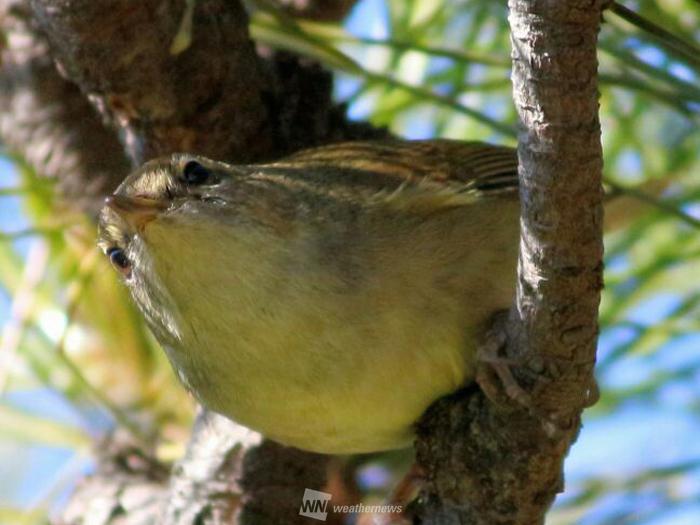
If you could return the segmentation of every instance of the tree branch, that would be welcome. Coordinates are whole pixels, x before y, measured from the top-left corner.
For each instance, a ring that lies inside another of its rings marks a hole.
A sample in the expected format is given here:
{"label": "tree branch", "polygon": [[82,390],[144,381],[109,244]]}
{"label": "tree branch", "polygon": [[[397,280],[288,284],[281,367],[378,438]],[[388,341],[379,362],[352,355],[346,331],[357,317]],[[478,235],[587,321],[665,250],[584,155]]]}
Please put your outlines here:
{"label": "tree branch", "polygon": [[272,91],[272,78],[257,59],[253,45],[247,34],[247,16],[240,3],[211,0],[196,2],[190,47],[175,55],[171,54],[171,45],[185,13],[185,1],[156,1],[132,2],[121,0],[98,2],[87,0],[32,0],[31,4],[36,20],[48,37],[54,55],[66,76],[77,83],[98,109],[121,127],[130,156],[137,162],[174,151],[191,151],[218,157],[233,155],[242,160],[255,159],[269,150],[274,140],[269,111],[264,101],[265,91]]}
{"label": "tree branch", "polygon": [[517,301],[509,317],[507,356],[523,365],[515,369],[516,377],[532,396],[530,411],[514,406],[507,410],[489,403],[480,391],[467,391],[435,404],[420,423],[416,448],[418,461],[426,471],[428,480],[417,505],[418,522],[428,524],[543,524],[546,511],[563,485],[562,462],[580,427],[580,412],[594,400],[596,390],[592,374],[597,336],[597,313],[602,283],[602,208],[600,128],[598,119],[596,42],[603,2],[574,0],[510,0],[514,97],[522,123],[519,139],[522,212]]}
{"label": "tree branch", "polygon": [[0,27],[6,43],[0,54],[0,140],[27,160],[39,174],[60,180],[59,191],[72,203],[95,212],[101,204],[101,196],[112,191],[131,167],[115,132],[106,128],[100,117],[76,85],[62,78],[57,72],[51,59],[47,43],[42,33],[33,26],[29,6],[23,0],[0,0]]}
{"label": "tree branch", "polygon": [[[248,17],[240,2],[220,0],[198,0],[194,7],[190,45],[176,55],[170,48],[185,13],[185,2],[181,0],[131,2],[127,0],[96,2],[89,0],[32,0],[31,5],[38,23],[48,37],[54,55],[66,76],[78,84],[96,107],[121,129],[130,156],[138,163],[152,157],[179,151],[188,151],[234,162],[247,162],[280,156],[300,146],[331,140],[346,131],[351,134],[354,126],[345,124],[341,111],[333,106],[330,96],[330,76],[314,66],[303,66],[289,57],[261,59],[248,35]],[[303,82],[307,90],[298,90]]]}
{"label": "tree branch", "polygon": [[519,155],[521,182],[522,224],[517,305],[514,313],[518,322],[518,348],[523,355],[537,356],[548,382],[534,391],[536,405],[561,425],[567,427],[576,421],[582,408],[589,405],[595,389],[592,375],[598,331],[597,319],[602,283],[602,159],[598,108],[596,43],[602,2],[571,0],[567,2],[511,0],[514,100],[523,125],[519,135]]}

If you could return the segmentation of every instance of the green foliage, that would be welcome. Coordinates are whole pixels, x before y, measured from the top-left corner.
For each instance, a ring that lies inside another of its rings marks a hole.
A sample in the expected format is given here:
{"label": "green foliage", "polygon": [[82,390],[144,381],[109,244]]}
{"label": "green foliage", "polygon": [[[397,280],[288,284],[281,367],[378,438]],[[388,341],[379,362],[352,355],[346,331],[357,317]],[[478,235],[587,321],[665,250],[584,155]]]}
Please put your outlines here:
{"label": "green foliage", "polygon": [[[16,188],[5,189],[6,198],[21,199],[30,227],[12,232],[4,232],[0,248],[0,292],[11,298],[8,315],[2,318],[2,334],[0,338],[0,426],[3,430],[0,446],[0,462],[6,487],[0,486],[0,523],[42,523],[51,502],[67,483],[73,483],[83,467],[97,438],[114,425],[130,433],[134,439],[150,443],[156,436],[166,444],[176,434],[179,446],[191,420],[192,404],[173,379],[170,367],[114,273],[95,246],[96,230],[93,220],[74,210],[57,196],[51,183],[41,178],[18,159],[14,159],[20,183]],[[69,475],[62,469],[56,472],[44,473],[35,481],[37,494],[31,511],[21,520],[5,518],[17,512],[7,499],[21,484],[22,477],[32,477],[27,460],[15,465],[15,460],[38,446],[73,456]],[[53,393],[46,407],[47,392]]]}

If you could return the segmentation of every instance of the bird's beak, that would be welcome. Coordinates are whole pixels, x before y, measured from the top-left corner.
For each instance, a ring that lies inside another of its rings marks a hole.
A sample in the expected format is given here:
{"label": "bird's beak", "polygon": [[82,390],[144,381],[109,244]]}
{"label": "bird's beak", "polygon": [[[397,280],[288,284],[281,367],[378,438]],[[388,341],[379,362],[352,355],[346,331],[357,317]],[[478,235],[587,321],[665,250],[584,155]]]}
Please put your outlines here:
{"label": "bird's beak", "polygon": [[149,222],[156,218],[158,214],[169,207],[169,202],[139,196],[131,197],[116,194],[107,197],[104,204],[109,207],[115,212],[134,229],[142,229]]}

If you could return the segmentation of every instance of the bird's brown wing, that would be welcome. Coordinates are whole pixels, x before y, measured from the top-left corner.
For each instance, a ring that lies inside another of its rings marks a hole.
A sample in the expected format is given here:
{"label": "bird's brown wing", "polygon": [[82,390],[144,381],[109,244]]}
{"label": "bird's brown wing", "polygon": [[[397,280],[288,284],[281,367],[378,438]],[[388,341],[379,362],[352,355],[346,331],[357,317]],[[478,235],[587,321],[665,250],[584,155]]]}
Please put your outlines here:
{"label": "bird's brown wing", "polygon": [[415,141],[393,140],[362,142],[345,142],[302,151],[283,160],[277,166],[291,166],[304,172],[309,181],[322,178],[326,184],[332,179],[337,177],[339,183],[368,186],[374,189],[395,189],[401,186],[410,185],[437,188],[448,188],[452,191],[484,194],[516,193],[518,185],[516,149],[479,142],[464,142],[444,139]]}

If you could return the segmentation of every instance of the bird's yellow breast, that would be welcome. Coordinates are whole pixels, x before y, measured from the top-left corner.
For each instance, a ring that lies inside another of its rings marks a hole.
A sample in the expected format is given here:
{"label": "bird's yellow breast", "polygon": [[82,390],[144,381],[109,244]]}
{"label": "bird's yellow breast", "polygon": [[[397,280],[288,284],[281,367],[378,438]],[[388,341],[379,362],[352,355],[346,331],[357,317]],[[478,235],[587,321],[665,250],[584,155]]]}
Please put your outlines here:
{"label": "bird's yellow breast", "polygon": [[[517,203],[504,203],[499,215],[485,221],[475,205],[406,225],[368,219],[353,231],[327,232],[291,228],[283,239],[270,230],[238,230],[225,223],[181,224],[176,216],[156,219],[142,233],[155,271],[172,299],[178,321],[178,341],[166,349],[174,366],[194,393],[207,406],[282,443],[309,450],[328,453],[355,453],[402,447],[411,443],[413,424],[434,400],[455,390],[473,377],[474,328],[496,309],[506,307],[511,300],[517,242]],[[488,242],[484,255],[473,247]],[[503,221],[515,223],[504,228]]]}

